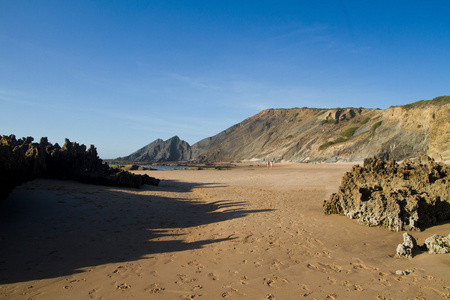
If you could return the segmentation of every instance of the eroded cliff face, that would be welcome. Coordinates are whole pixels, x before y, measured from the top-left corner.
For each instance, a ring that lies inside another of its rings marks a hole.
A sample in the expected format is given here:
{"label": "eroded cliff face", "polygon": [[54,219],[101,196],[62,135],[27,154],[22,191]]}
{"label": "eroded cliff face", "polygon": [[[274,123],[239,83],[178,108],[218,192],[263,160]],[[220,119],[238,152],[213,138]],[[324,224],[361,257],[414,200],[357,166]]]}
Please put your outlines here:
{"label": "eroded cliff face", "polygon": [[450,160],[450,103],[445,102],[438,105],[424,105],[416,107],[393,107],[385,110],[360,108],[330,109],[297,108],[289,109],[269,109],[243,121],[212,137],[202,140],[192,146],[192,158],[203,161],[275,160],[297,162],[363,161],[365,158],[375,156],[379,158],[400,160],[427,155],[439,161]]}
{"label": "eroded cliff face", "polygon": [[446,161],[450,161],[450,106],[448,105],[433,111],[432,116],[433,122],[430,131],[430,139],[428,151],[428,155],[436,160]]}

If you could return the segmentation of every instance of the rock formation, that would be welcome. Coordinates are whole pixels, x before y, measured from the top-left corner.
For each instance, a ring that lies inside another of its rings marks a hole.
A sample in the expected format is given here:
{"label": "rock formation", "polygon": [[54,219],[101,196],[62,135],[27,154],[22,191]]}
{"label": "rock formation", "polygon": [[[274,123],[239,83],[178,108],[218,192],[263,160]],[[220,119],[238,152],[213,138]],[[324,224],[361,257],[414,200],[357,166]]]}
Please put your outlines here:
{"label": "rock formation", "polygon": [[405,232],[403,235],[404,242],[398,245],[396,251],[398,257],[405,258],[412,258],[415,253],[422,251],[428,251],[429,254],[443,254],[450,253],[450,234],[447,236],[441,236],[436,234],[426,239],[424,244],[420,246],[417,243],[415,238],[411,235]]}
{"label": "rock formation", "polygon": [[443,254],[450,253],[450,233],[448,236],[444,237],[436,234],[430,237],[425,240],[425,245],[428,251],[428,253],[433,254]]}
{"label": "rock formation", "polygon": [[418,230],[435,224],[441,221],[450,220],[450,166],[443,163],[437,163],[428,157],[422,157],[421,162],[412,162],[407,160],[400,164],[392,160],[387,162],[380,159],[372,158],[364,160],[364,166],[356,165],[343,176],[341,184],[337,192],[331,195],[330,199],[324,202],[324,214],[341,214],[353,219],[358,219],[359,223],[370,226],[384,227],[394,231],[409,230]]}
{"label": "rock formation", "polygon": [[124,171],[111,168],[98,157],[96,149],[92,144],[88,150],[85,145],[80,145],[77,143],[73,143],[66,139],[62,148],[57,144],[53,145],[48,142],[47,138],[42,138],[39,143],[33,143],[33,137],[22,138],[17,140],[13,134],[9,136],[1,136],[0,141],[0,172],[2,180],[0,182],[0,199],[5,199],[14,187],[37,177],[46,177],[62,179],[71,179],[81,181],[87,183],[107,185],[127,187],[138,187],[143,184],[158,185],[160,180],[144,175],[137,175]]}
{"label": "rock formation", "polygon": [[0,180],[0,200],[6,198],[15,186],[16,186],[33,179],[44,172],[46,167],[44,152],[38,143],[33,143],[33,138],[30,137],[17,140],[14,135],[10,136],[2,136],[0,140],[0,173],[2,180]]}
{"label": "rock formation", "polygon": [[127,156],[118,158],[115,160],[126,161],[132,161],[139,162],[148,161],[156,162],[179,161],[187,161],[191,159],[191,146],[185,141],[181,140],[176,135],[170,139],[163,141],[162,139],[158,139],[133,153]]}
{"label": "rock formation", "polygon": [[414,237],[407,233],[404,233],[403,236],[404,242],[398,245],[396,251],[398,257],[401,257],[410,258],[413,256],[413,252],[415,251],[417,247],[417,243]]}

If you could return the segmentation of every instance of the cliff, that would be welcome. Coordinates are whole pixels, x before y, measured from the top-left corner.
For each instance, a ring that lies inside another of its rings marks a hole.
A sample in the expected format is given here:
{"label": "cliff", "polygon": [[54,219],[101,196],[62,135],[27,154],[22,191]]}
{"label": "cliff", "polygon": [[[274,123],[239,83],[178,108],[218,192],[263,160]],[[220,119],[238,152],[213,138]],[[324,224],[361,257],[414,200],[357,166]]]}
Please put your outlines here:
{"label": "cliff", "polygon": [[400,160],[427,155],[439,161],[450,161],[450,96],[443,96],[427,101],[419,101],[409,105],[393,107],[384,110],[376,109],[354,108],[321,109],[313,108],[268,109],[229,128],[214,136],[202,140],[192,146],[192,158],[204,162],[220,161],[259,160],[275,159],[281,161],[308,162],[362,161],[366,158],[374,156],[378,158]]}

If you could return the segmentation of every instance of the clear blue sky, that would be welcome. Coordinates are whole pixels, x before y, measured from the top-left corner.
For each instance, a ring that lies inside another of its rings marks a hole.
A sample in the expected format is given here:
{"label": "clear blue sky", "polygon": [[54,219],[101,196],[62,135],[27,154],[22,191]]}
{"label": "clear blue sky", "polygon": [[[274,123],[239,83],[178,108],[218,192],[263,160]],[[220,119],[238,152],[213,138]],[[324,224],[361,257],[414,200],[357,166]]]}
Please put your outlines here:
{"label": "clear blue sky", "polygon": [[42,1],[0,0],[0,134],[40,137],[47,136],[52,143],[64,143],[64,138],[88,145],[94,144],[103,159],[127,155],[158,138],[167,139],[177,135],[191,144],[213,135],[267,108],[318,107],[353,107],[382,108],[450,94],[450,0],[402,1],[398,0],[260,1],[207,1]]}

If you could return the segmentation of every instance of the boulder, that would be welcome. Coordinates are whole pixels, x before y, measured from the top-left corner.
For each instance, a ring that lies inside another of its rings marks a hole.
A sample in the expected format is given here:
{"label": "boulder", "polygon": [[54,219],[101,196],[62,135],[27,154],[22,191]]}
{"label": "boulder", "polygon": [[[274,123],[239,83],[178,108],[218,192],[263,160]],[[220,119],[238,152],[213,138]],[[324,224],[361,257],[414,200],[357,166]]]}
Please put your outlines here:
{"label": "boulder", "polygon": [[400,244],[397,247],[396,252],[398,257],[412,258],[413,254],[413,253],[417,247],[417,243],[414,237],[407,233],[404,233],[403,236],[404,241]]}
{"label": "boulder", "polygon": [[450,253],[450,234],[447,236],[441,236],[436,234],[426,239],[424,244],[419,246],[416,241],[414,237],[408,233],[403,233],[403,242],[397,246],[396,251],[398,257],[407,258],[412,258],[417,251],[428,251],[429,254],[443,254]]}
{"label": "boulder", "polygon": [[443,163],[438,163],[427,157],[423,157],[417,162],[406,160],[399,164],[394,161],[385,161],[375,158],[369,158],[364,161],[364,166],[356,165],[343,176],[341,184],[337,192],[332,194],[329,200],[325,200],[323,207],[325,214],[341,214],[353,219],[358,219],[359,223],[369,226],[384,227],[394,231],[415,230],[431,226],[442,221],[450,220],[450,166]]}
{"label": "boulder", "polygon": [[425,244],[429,253],[432,254],[441,254],[450,253],[450,234],[446,237],[435,234],[425,240]]}

